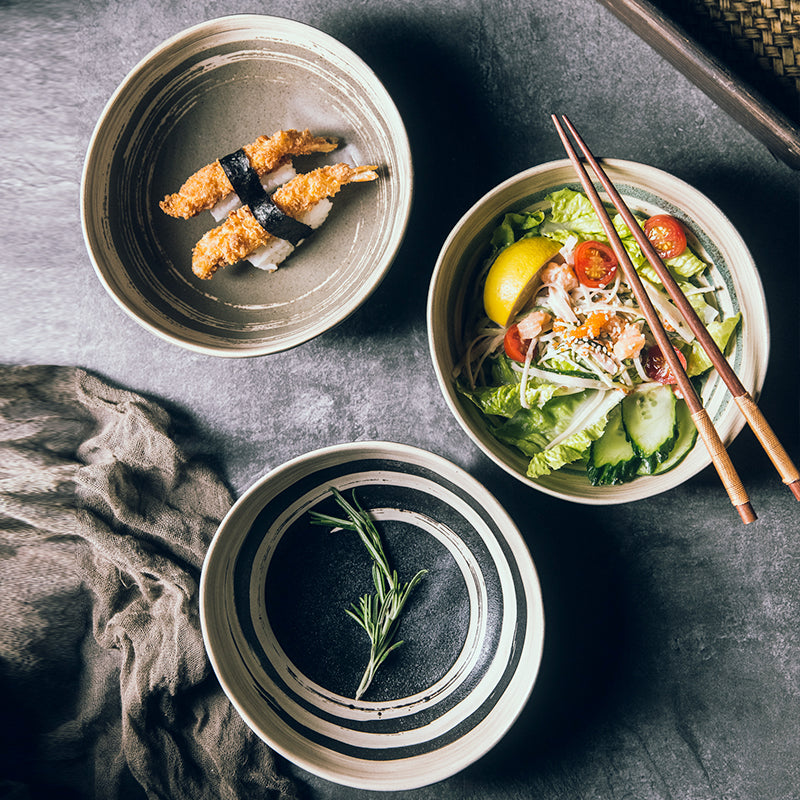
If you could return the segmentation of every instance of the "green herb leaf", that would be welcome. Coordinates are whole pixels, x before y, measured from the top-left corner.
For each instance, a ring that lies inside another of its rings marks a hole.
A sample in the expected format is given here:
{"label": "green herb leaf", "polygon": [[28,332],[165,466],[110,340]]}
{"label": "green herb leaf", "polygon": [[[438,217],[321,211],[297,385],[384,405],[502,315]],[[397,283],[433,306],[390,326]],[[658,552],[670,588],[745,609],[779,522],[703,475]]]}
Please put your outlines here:
{"label": "green herb leaf", "polygon": [[370,654],[368,663],[354,698],[359,700],[371,683],[379,666],[391,652],[401,645],[402,641],[394,642],[400,615],[411,592],[428,570],[421,570],[408,582],[402,585],[396,571],[391,570],[377,529],[370,515],[360,505],[353,494],[353,503],[348,502],[338,490],[332,487],[331,491],[336,501],[347,515],[347,520],[318,512],[310,512],[312,523],[330,527],[332,531],[343,530],[357,532],[372,559],[372,577],[376,592],[372,595],[364,595],[345,612],[366,632],[370,640]]}

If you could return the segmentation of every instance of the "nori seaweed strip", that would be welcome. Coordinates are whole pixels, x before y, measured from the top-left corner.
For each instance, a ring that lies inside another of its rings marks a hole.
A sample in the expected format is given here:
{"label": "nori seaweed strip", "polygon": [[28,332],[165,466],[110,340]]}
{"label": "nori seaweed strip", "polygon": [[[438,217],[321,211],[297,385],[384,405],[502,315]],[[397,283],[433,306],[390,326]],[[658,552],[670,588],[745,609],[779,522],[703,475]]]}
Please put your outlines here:
{"label": "nori seaweed strip", "polygon": [[282,212],[274,203],[271,198],[265,191],[255,170],[251,167],[247,156],[242,148],[219,159],[220,163],[234,190],[243,204],[249,206],[256,220],[269,234],[288,241],[295,247],[312,232],[312,228]]}
{"label": "nori seaweed strip", "polygon": [[256,203],[251,203],[250,207],[254,217],[265,230],[275,237],[289,241],[295,247],[313,231],[311,227],[285,214],[275,205],[270,196],[265,193],[263,198]]}
{"label": "nori seaweed strip", "polygon": [[220,164],[229,180],[234,190],[244,205],[249,205],[262,197],[265,193],[257,173],[250,165],[249,159],[242,148],[219,159]]}

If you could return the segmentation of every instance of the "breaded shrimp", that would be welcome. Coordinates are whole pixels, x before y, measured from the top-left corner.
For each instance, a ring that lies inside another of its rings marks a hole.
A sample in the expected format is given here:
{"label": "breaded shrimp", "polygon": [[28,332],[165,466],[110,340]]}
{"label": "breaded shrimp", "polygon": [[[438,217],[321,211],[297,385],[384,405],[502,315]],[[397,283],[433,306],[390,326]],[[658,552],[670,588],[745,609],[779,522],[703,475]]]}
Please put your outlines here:
{"label": "breaded shrimp", "polygon": [[[314,137],[307,129],[303,131],[292,130],[278,131],[270,137],[261,136],[254,142],[242,148],[247,156],[252,167],[259,176],[275,169],[290,156],[333,151],[339,142],[333,137]],[[221,199],[234,190],[221,164],[218,160],[201,169],[189,177],[177,193],[166,196],[160,205],[163,211],[173,217],[189,218],[212,207]]]}
{"label": "breaded shrimp", "polygon": [[[243,206],[230,214],[224,223],[206,233],[193,249],[192,269],[197,276],[204,279],[210,278],[219,267],[236,263],[273,238],[255,218],[249,206]],[[352,167],[341,162],[340,164],[321,167],[309,173],[301,174],[274,192],[272,200],[279,210],[288,216],[297,218],[324,198],[334,196],[342,186],[352,182],[372,181],[378,177],[374,166]]]}

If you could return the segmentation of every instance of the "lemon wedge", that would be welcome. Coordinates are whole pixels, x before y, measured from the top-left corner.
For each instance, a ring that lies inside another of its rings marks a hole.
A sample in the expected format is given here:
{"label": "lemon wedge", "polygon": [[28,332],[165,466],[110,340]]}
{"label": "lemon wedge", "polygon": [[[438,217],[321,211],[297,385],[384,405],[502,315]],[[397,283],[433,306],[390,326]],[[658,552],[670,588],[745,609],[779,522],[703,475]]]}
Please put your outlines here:
{"label": "lemon wedge", "polygon": [[510,245],[501,251],[491,266],[487,275],[483,293],[484,306],[487,316],[499,325],[505,328],[530,297],[536,284],[535,280],[540,269],[559,252],[561,245],[556,241],[541,236],[524,238]]}

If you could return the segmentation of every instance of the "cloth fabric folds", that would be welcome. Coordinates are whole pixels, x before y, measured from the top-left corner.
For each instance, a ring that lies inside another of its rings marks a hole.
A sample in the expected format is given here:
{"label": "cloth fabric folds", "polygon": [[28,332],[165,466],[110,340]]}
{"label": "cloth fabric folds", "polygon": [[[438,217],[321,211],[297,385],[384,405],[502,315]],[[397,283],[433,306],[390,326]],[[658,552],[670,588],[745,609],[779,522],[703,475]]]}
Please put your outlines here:
{"label": "cloth fabric folds", "polygon": [[204,650],[198,613],[198,582],[204,555],[218,524],[233,500],[215,470],[188,455],[175,436],[175,419],[160,404],[113,386],[79,368],[42,366],[0,367],[0,689],[0,797],[192,798],[294,798],[292,782],[278,774],[272,752],[245,725],[219,687]]}

